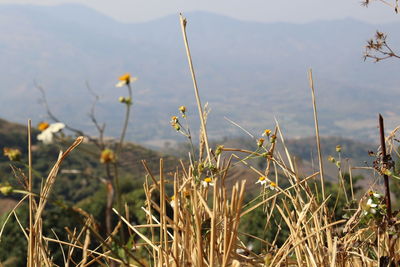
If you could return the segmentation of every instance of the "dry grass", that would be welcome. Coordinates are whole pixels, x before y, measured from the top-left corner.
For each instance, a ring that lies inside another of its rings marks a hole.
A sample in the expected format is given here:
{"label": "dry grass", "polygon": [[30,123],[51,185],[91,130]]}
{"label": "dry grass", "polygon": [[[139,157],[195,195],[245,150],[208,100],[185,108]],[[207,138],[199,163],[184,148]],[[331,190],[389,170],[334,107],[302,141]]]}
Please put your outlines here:
{"label": "dry grass", "polygon": [[[245,181],[239,181],[229,190],[225,184],[234,158],[240,157],[233,153],[229,159],[223,159],[222,155],[214,156],[211,150],[213,166],[208,173],[212,178],[213,185],[204,186],[201,179],[207,171],[202,174],[198,174],[198,165],[193,164],[186,166],[182,163],[175,173],[173,181],[164,179],[163,159],[160,160],[160,169],[155,176],[143,161],[148,172],[144,187],[147,201],[141,212],[145,212],[147,217],[147,225],[132,225],[129,220],[129,216],[114,209],[115,213],[128,228],[139,237],[133,248],[124,248],[130,251],[125,258],[120,258],[112,252],[108,241],[113,239],[121,225],[117,226],[113,234],[96,250],[88,249],[90,239],[99,238],[90,220],[90,215],[78,210],[87,218],[86,225],[78,232],[71,233],[68,242],[42,236],[41,225],[41,215],[61,161],[82,140],[78,139],[65,153],[61,154],[43,186],[38,204],[34,200],[32,205],[33,223],[32,234],[26,233],[27,238],[32,242],[32,253],[28,255],[32,262],[32,266],[52,266],[51,256],[47,254],[47,242],[56,242],[68,248],[65,263],[70,264],[71,256],[78,250],[84,251],[81,262],[76,266],[88,266],[95,263],[103,265],[109,262],[132,266],[364,266],[377,266],[388,258],[398,262],[400,245],[397,234],[389,236],[389,230],[398,227],[398,221],[387,222],[384,218],[380,223],[372,222],[365,227],[361,227],[363,212],[361,202],[351,219],[334,220],[330,214],[332,207],[327,206],[328,199],[335,196],[327,195],[324,201],[313,189],[320,172],[314,173],[307,177],[298,175],[290,160],[290,152],[285,148],[287,155],[271,155],[265,158],[276,175],[276,182],[287,180],[290,186],[261,194],[257,199],[245,203]],[[252,252],[241,239],[242,233],[238,231],[242,216],[250,214],[259,207],[265,207],[266,217],[266,224],[272,223],[271,214],[277,210],[282,218],[280,229],[289,229],[290,235],[279,247],[275,240],[263,240],[268,244],[266,250],[261,253]],[[255,174],[270,176],[265,171],[248,166]],[[143,259],[137,256],[137,251],[146,251],[147,256]],[[173,215],[168,215],[165,208],[170,204],[173,208]],[[172,188],[174,196],[173,200],[165,193]],[[255,153],[238,149],[242,153]],[[284,144],[282,135],[279,143]],[[280,133],[278,125],[275,131]],[[205,157],[202,162],[209,162]],[[245,166],[247,161],[242,159]]]}
{"label": "dry grass", "polygon": [[[271,137],[256,151],[228,148],[221,149],[221,155],[209,148],[206,126],[206,112],[201,104],[186,35],[186,20],[181,16],[181,25],[192,75],[202,128],[200,140],[200,155],[188,164],[179,161],[172,180],[167,180],[164,175],[164,168],[162,158],[156,176],[143,160],[147,172],[144,188],[146,199],[145,205],[138,212],[146,213],[147,225],[131,225],[128,211],[112,209],[120,219],[111,235],[105,238],[100,235],[91,215],[80,209],[74,208],[85,219],[83,227],[68,231],[69,240],[60,240],[43,236],[42,225],[42,215],[62,161],[83,140],[79,137],[66,152],[60,153],[59,158],[44,182],[39,195],[29,194],[30,221],[28,227],[20,224],[29,244],[27,250],[28,266],[54,266],[48,247],[49,242],[59,243],[63,251],[65,266],[115,265],[132,266],[341,266],[389,266],[390,261],[396,267],[400,262],[399,221],[394,217],[391,221],[384,217],[364,223],[363,204],[367,197],[362,197],[350,219],[334,219],[332,207],[328,205],[329,200],[336,197],[326,194],[321,152],[319,171],[304,177],[298,173],[289,151],[278,123]],[[261,206],[265,211],[265,226],[275,224],[278,230],[273,240],[264,240],[254,235],[252,239],[265,243],[265,250],[255,253],[242,239],[250,234],[239,232],[242,216],[249,215]],[[233,164],[242,164],[256,175],[265,177],[267,184],[276,183],[275,191],[266,186],[256,199],[246,201],[245,181],[236,181],[232,188],[227,188],[226,181]],[[122,253],[116,253],[111,244],[123,229],[131,236],[136,234],[137,238],[132,247],[120,245]],[[259,170],[246,161],[251,157],[265,158],[267,169]],[[319,149],[318,123],[313,81],[310,73],[317,141]],[[280,244],[276,241],[283,230],[290,231],[288,237]],[[27,192],[32,192],[32,178],[30,174],[25,184]],[[285,148],[283,155],[275,151],[276,141]],[[89,249],[92,239],[100,243],[100,247]],[[282,217],[279,222],[274,221],[274,213]],[[172,215],[167,212],[168,205],[173,208]],[[166,194],[170,189],[173,193],[173,199]],[[229,151],[230,158],[222,157]],[[80,261],[76,261],[76,255],[81,255]],[[280,184],[289,184],[283,188]],[[206,177],[212,179],[205,182]]]}

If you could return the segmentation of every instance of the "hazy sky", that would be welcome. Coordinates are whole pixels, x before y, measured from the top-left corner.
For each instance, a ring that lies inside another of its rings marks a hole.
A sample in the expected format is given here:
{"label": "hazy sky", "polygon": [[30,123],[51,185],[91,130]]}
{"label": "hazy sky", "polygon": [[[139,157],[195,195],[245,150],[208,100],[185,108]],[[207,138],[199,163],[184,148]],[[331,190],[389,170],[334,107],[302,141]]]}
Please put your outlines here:
{"label": "hazy sky", "polygon": [[280,21],[300,23],[323,19],[332,19],[345,18],[349,17],[373,23],[382,23],[396,21],[400,21],[400,15],[396,15],[392,9],[380,2],[373,2],[368,9],[361,6],[361,0],[199,0],[195,1],[191,0],[81,0],[0,0],[0,3],[23,3],[47,5],[51,5],[63,3],[78,3],[86,5],[99,11],[120,21],[127,22],[139,22],[151,20],[163,16],[180,12],[186,12],[196,10],[203,10],[225,15],[240,19],[253,21],[274,22]]}

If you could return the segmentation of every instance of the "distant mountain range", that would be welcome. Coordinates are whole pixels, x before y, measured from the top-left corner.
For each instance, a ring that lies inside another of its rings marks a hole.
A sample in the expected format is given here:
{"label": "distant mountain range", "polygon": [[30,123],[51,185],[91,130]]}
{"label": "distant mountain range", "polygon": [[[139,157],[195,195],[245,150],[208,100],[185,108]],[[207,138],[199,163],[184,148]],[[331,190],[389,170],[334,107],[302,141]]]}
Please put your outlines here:
{"label": "distant mountain range", "polygon": [[[400,96],[400,76],[396,73],[400,66],[400,60],[390,60],[376,64],[362,61],[363,47],[377,29],[389,33],[389,42],[400,49],[400,35],[395,36],[400,24],[372,25],[349,19],[332,21],[320,21],[304,24],[245,22],[222,16],[203,12],[185,13],[188,20],[187,31],[203,103],[209,102],[212,111],[208,119],[210,136],[216,138],[241,135],[241,130],[223,118],[227,117],[254,133],[272,127],[275,115],[289,137],[311,136],[314,132],[310,91],[308,86],[307,69],[313,67],[322,135],[336,135],[367,140],[377,136],[376,121],[377,113],[382,112],[390,128],[400,121],[398,100]],[[140,78],[134,85],[133,119],[128,134],[128,139],[152,145],[160,145],[169,140],[182,140],[169,125],[170,116],[176,114],[179,105],[188,106],[190,123],[198,125],[193,89],[180,29],[178,14],[145,23],[123,24],[83,6],[77,5],[64,5],[48,7],[28,5],[0,5],[0,116],[13,121],[24,122],[31,117],[35,123],[46,118],[43,106],[39,102],[39,91],[34,87],[35,81],[46,89],[51,109],[62,121],[93,133],[93,128],[87,115],[94,99],[86,87],[86,81],[101,97],[97,110],[98,119],[107,123],[107,135],[117,135],[122,123],[123,107],[117,100],[119,96],[126,95],[124,89],[114,87],[119,75],[128,72]]]}

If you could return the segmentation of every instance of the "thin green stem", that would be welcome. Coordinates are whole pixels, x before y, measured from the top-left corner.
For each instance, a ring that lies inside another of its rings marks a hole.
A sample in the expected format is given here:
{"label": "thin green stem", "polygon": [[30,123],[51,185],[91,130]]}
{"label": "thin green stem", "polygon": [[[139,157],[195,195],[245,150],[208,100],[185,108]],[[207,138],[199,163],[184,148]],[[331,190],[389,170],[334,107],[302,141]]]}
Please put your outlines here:
{"label": "thin green stem", "polygon": [[[130,113],[132,102],[132,89],[130,83],[127,83],[127,87],[129,96],[129,101],[126,102],[126,109],[125,118],[123,126],[121,133],[121,135],[116,152],[117,162],[114,163],[114,181],[117,200],[117,206],[119,211],[121,212],[122,210],[122,202],[118,172],[118,168],[117,164],[120,153],[121,154],[125,137],[127,130],[128,125],[129,123]],[[121,240],[124,244],[124,235],[122,230],[121,233]]]}
{"label": "thin green stem", "polygon": [[[130,114],[131,104],[129,101],[127,104],[126,102],[126,108],[125,119],[123,127],[121,132],[121,136],[118,144],[118,148],[116,152],[117,156],[118,156],[122,149],[123,144],[125,137],[129,121]],[[130,83],[127,84],[127,85],[130,102],[132,99],[132,89]]]}
{"label": "thin green stem", "polygon": [[188,121],[186,116],[186,114],[184,118],[185,120],[187,133],[187,137],[189,141],[191,147],[192,153],[192,157],[194,163],[195,161],[195,151],[194,146],[192,140],[192,138],[190,130]]}
{"label": "thin green stem", "polygon": [[113,188],[109,188],[110,184],[112,187],[112,177],[110,169],[109,163],[106,163],[105,165],[107,177],[106,186],[107,199],[106,204],[106,219],[105,217],[106,229],[107,235],[110,235],[112,231],[111,220],[112,209],[113,195]]}

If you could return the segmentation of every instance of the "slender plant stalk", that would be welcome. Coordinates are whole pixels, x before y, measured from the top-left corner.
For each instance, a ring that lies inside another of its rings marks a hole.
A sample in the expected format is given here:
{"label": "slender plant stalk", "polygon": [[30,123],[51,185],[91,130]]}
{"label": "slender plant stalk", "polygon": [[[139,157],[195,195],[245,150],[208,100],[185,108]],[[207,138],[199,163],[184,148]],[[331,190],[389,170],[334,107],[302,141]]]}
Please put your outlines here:
{"label": "slender plant stalk", "polygon": [[[312,69],[309,69],[309,82],[312,94],[313,113],[314,115],[315,128],[317,147],[319,163],[320,174],[320,178],[322,197],[322,202],[326,201],[325,200],[325,193],[324,172],[323,163],[321,149],[319,131],[318,117],[317,112],[315,94],[314,84],[312,72]],[[326,228],[326,238],[328,246],[328,251],[331,252],[333,247],[332,240],[332,235],[331,230],[330,228]],[[324,208],[325,216],[323,216],[324,221],[325,225],[328,225],[328,221],[327,217],[328,211],[327,207],[324,204]]]}
{"label": "slender plant stalk", "polygon": [[159,256],[159,260],[160,266],[163,266],[164,260],[164,255],[163,250],[167,248],[166,247],[164,243],[164,234],[163,227],[164,229],[165,212],[164,214],[165,208],[165,201],[164,197],[165,193],[164,188],[163,166],[163,162],[161,158],[160,160],[160,209],[160,239]]}
{"label": "slender plant stalk", "polygon": [[[129,123],[131,107],[131,103],[127,102],[129,103],[126,103],[126,110],[124,122],[123,127],[121,133],[121,135],[116,153],[117,158],[117,162],[120,155],[122,151],[123,146],[127,129]],[[114,163],[114,178],[115,188],[117,200],[117,205],[120,212],[122,212],[122,198],[120,188],[120,184],[117,163]],[[127,83],[128,94],[129,96],[130,101],[132,101],[132,88],[130,83]],[[121,231],[121,238],[122,242],[125,242],[125,238],[122,229]],[[110,212],[111,214],[111,209]]]}
{"label": "slender plant stalk", "polygon": [[318,117],[317,112],[315,94],[314,84],[312,72],[312,68],[309,71],[309,82],[312,93],[312,100],[314,117],[315,127],[316,138],[318,155],[319,162],[320,176],[322,199],[324,202],[325,198],[324,175],[323,163],[321,149],[319,131]]}
{"label": "slender plant stalk", "polygon": [[173,254],[172,254],[175,260],[175,264],[172,266],[179,266],[179,263],[177,259],[179,258],[178,244],[180,237],[178,229],[178,222],[179,218],[178,209],[179,191],[178,193],[179,188],[178,181],[178,173],[177,171],[174,175],[174,192],[173,213],[174,211],[173,218],[173,223],[174,221],[173,228],[173,237],[174,235],[172,249],[173,250]]}
{"label": "slender plant stalk", "polygon": [[[123,144],[127,130],[128,125],[130,116],[131,104],[129,103],[126,104],[126,109],[125,118],[123,126],[121,133],[121,136],[119,142],[117,151],[117,155],[121,152],[123,145]],[[132,89],[130,83],[127,84],[127,85],[129,97],[130,100],[132,100]]]}
{"label": "slender plant stalk", "polygon": [[112,206],[114,195],[114,191],[112,183],[112,177],[110,167],[110,163],[106,163],[105,165],[107,177],[107,179],[105,183],[107,195],[106,208],[105,214],[106,218],[105,219],[106,227],[106,231],[107,235],[110,235],[112,231],[111,219],[112,213]]}
{"label": "slender plant stalk", "polygon": [[208,159],[210,164],[211,164],[211,157],[210,150],[208,142],[208,138],[207,134],[206,125],[204,118],[204,114],[202,105],[201,104],[201,100],[200,100],[198,87],[193,65],[189,46],[187,38],[186,30],[187,20],[180,13],[180,21],[182,33],[187,55],[188,61],[189,66],[193,82],[196,100],[201,124],[203,131],[204,140],[207,152]]}
{"label": "slender plant stalk", "polygon": [[[117,163],[115,163],[113,164],[114,170],[114,175],[115,189],[117,196],[117,205],[120,212],[122,212],[122,198],[121,194],[120,185],[118,169]],[[124,239],[122,236],[122,240]]]}
{"label": "slender plant stalk", "polygon": [[34,211],[32,188],[33,188],[32,183],[33,185],[32,176],[32,156],[31,145],[32,147],[31,140],[31,120],[28,120],[28,174],[28,180],[29,202],[29,236],[28,257],[28,265],[29,267],[33,267],[34,265],[34,250],[35,236],[33,224],[33,209]]}
{"label": "slender plant stalk", "polygon": [[213,191],[213,207],[211,219],[211,229],[210,248],[210,256],[209,263],[210,261],[210,266],[215,266],[215,263],[214,263],[216,255],[215,256],[215,252],[216,234],[216,230],[217,202],[217,190],[219,190],[218,185],[218,179],[215,179]]}
{"label": "slender plant stalk", "polygon": [[[382,159],[383,167],[386,168],[388,167],[385,139],[384,128],[384,122],[383,118],[381,114],[379,114],[379,118],[380,138],[382,155]],[[391,208],[390,189],[389,184],[389,180],[388,175],[384,174],[383,175],[384,179],[385,191],[385,199],[387,210],[387,215],[388,219],[391,219],[392,215]]]}
{"label": "slender plant stalk", "polygon": [[195,151],[192,139],[192,137],[189,125],[187,118],[187,116],[184,117],[187,131],[187,135],[185,134],[187,137],[188,138],[192,153],[193,154],[192,157],[193,162],[195,162],[196,161],[195,156]]}

